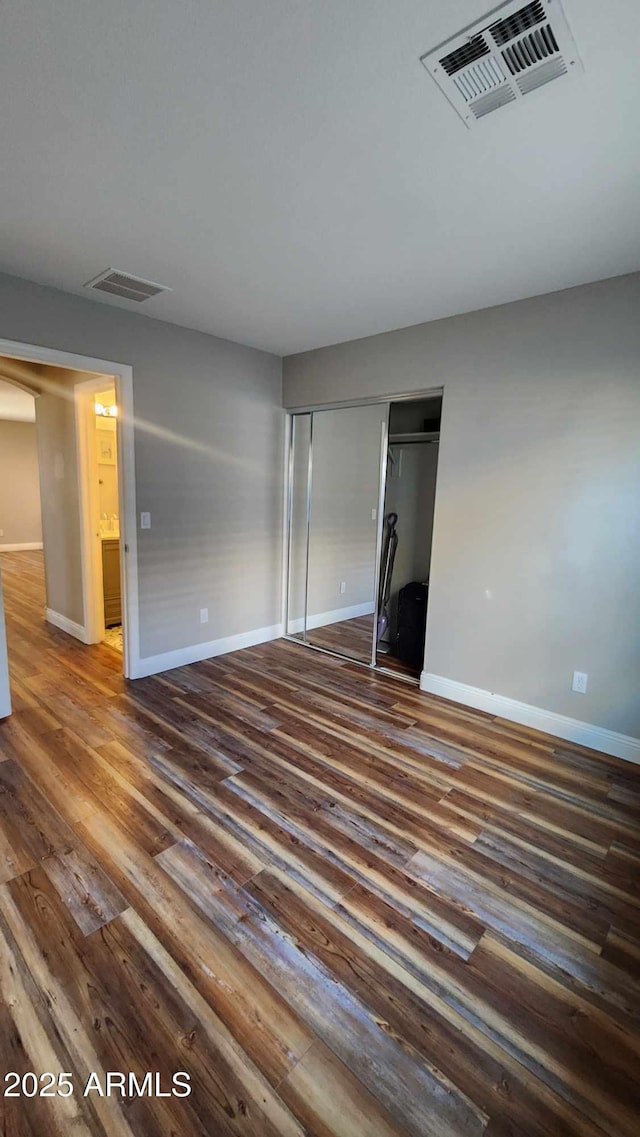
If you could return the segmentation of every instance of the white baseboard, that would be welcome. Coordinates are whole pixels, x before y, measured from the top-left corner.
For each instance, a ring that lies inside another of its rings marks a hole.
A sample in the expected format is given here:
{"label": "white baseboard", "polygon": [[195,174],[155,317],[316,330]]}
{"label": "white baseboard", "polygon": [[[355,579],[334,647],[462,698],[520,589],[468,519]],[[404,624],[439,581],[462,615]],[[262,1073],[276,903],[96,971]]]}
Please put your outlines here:
{"label": "white baseboard", "polygon": [[156,655],[139,659],[133,666],[130,678],[135,679],[141,678],[231,652],[280,638],[283,634],[283,624],[278,624],[227,637]]}
{"label": "white baseboard", "polygon": [[529,726],[558,737],[632,762],[640,764],[640,739],[629,736],[553,712],[529,705],[507,697],[423,671],[420,680],[420,686],[423,691],[490,713],[522,725]]}
{"label": "white baseboard", "polygon": [[[307,618],[306,627],[309,630],[352,619],[367,615],[374,614],[375,606],[371,601],[363,604],[355,605],[325,612]],[[289,634],[296,634],[304,631],[305,627],[304,617],[289,621]]]}
{"label": "white baseboard", "polygon": [[65,616],[52,610],[47,607],[45,614],[47,621],[85,644],[89,643],[86,630],[83,626],[71,620]]}
{"label": "white baseboard", "polygon": [[28,542],[26,543],[16,543],[0,544],[0,552],[10,552],[34,550],[43,550],[43,542]]}

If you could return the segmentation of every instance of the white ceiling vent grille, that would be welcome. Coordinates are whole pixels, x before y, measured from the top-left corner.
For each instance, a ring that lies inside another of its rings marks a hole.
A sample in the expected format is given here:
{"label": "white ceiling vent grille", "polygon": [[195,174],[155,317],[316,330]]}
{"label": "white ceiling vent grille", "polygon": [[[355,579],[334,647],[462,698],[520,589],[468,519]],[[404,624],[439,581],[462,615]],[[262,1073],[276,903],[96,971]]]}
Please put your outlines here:
{"label": "white ceiling vent grille", "polygon": [[423,56],[421,61],[467,125],[471,127],[477,121],[556,79],[580,74],[583,68],[559,0],[534,0],[526,5],[510,0]]}
{"label": "white ceiling vent grille", "polygon": [[109,268],[85,284],[85,287],[108,293],[124,299],[140,302],[148,300],[163,292],[172,291],[169,287],[149,281]]}

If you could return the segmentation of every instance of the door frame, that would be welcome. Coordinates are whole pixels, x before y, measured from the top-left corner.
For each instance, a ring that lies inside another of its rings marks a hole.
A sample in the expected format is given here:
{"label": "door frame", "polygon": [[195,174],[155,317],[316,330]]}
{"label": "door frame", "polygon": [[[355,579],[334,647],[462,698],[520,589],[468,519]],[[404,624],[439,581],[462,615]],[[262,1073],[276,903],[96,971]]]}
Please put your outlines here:
{"label": "door frame", "polygon": [[382,571],[382,554],[388,465],[389,427],[391,404],[388,402],[386,420],[382,423],[380,446],[379,489],[377,514],[378,518],[376,541],[374,582],[374,616],[372,636],[370,667],[375,668],[377,661],[378,623],[380,614],[379,603],[380,582]]}
{"label": "door frame", "polygon": [[[382,429],[380,464],[378,521],[376,553],[374,624],[371,661],[367,662],[342,655],[335,651],[315,645],[288,632],[289,615],[288,609],[293,486],[293,426],[295,417],[318,411],[387,404],[390,412],[392,403],[417,401],[440,396],[442,400],[442,408],[440,436],[444,419],[445,387],[441,384],[436,387],[415,391],[374,396],[322,404],[312,404],[286,409],[286,455],[284,483],[284,497],[286,510],[284,532],[283,581],[283,622],[284,638],[319,652],[357,663],[370,669],[381,667],[377,660],[377,649],[378,593],[380,577],[387,475],[387,460],[389,429],[389,416],[387,416],[386,430]],[[386,673],[407,683],[407,677],[394,671],[384,669]],[[307,510],[307,531],[310,517]],[[437,486],[436,482],[436,506],[437,502]],[[304,617],[306,628],[306,610]]]}
{"label": "door frame", "polygon": [[116,433],[117,439],[121,582],[123,614],[123,669],[125,678],[132,678],[138,673],[140,657],[137,531],[136,518],[134,409],[133,400],[133,369],[130,365],[22,342],[0,339],[0,354],[13,359],[92,374],[92,378],[74,386],[74,397],[77,447],[76,451],[81,530],[80,550],[81,554],[84,622],[82,641],[88,643],[98,643],[104,633],[101,591],[102,572],[101,557],[98,564],[95,522],[91,502],[91,439],[88,433],[88,402],[94,418],[92,393],[104,388],[110,381],[114,381],[118,411]]}

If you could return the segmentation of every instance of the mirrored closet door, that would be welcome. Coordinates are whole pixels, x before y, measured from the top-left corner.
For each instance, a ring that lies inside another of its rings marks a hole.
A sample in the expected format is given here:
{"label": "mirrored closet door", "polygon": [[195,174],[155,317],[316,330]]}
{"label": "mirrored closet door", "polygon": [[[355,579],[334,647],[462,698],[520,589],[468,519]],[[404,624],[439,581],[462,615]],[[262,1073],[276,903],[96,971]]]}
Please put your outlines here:
{"label": "mirrored closet door", "polygon": [[286,630],[287,634],[304,640],[306,632],[308,544],[308,534],[312,414],[299,414],[292,417],[289,464],[289,519]]}
{"label": "mirrored closet door", "polygon": [[290,459],[289,550],[287,633],[313,646],[368,663],[375,662],[376,605],[381,534],[380,511],[384,503],[384,481],[386,473],[388,404],[323,410],[293,416]]}
{"label": "mirrored closet door", "polygon": [[291,416],[287,612],[287,635],[321,649],[417,680],[423,667],[442,401],[441,391],[385,403],[317,410]]}

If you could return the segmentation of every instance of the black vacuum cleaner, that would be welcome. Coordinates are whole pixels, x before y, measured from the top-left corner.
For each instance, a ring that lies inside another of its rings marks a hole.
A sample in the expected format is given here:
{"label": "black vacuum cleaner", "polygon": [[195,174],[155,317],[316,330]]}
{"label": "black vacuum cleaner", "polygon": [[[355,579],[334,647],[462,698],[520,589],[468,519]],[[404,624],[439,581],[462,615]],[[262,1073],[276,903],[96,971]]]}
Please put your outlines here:
{"label": "black vacuum cleaner", "polygon": [[393,571],[398,539],[396,528],[398,517],[397,513],[389,513],[386,519],[386,527],[383,554],[383,570],[381,574],[378,601],[377,643],[395,656],[419,671],[423,664],[425,638],[428,585],[420,582],[410,582],[400,589],[398,596],[397,627],[395,639],[391,645],[382,645],[381,642],[389,626],[388,604],[390,599]]}

